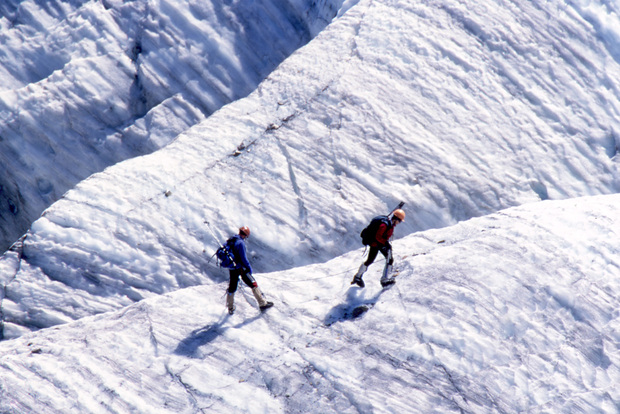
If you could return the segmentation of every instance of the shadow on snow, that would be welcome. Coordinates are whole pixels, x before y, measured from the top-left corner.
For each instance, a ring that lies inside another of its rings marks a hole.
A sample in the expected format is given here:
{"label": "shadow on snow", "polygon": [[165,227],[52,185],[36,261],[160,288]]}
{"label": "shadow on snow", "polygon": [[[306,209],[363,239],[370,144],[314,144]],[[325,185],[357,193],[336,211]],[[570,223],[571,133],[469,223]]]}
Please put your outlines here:
{"label": "shadow on snow", "polygon": [[222,316],[218,322],[204,326],[191,332],[187,337],[182,340],[174,351],[174,354],[194,358],[202,358],[202,355],[198,352],[199,348],[214,341],[226,331],[231,328],[237,329],[249,324],[260,318],[260,314],[246,320],[234,326],[224,326],[230,316],[227,312],[226,314]]}
{"label": "shadow on snow", "polygon": [[364,298],[364,290],[353,286],[347,291],[347,298],[345,303],[336,306],[329,311],[324,320],[324,325],[329,326],[337,322],[341,322],[356,319],[360,317],[374,306],[379,299],[379,297],[388,289],[382,289],[373,296],[369,298]]}

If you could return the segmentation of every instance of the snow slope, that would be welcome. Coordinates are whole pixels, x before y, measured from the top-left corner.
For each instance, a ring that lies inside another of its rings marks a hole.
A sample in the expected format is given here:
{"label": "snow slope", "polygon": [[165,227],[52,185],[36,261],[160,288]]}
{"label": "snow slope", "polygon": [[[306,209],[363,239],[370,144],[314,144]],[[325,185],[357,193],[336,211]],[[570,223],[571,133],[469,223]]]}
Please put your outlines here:
{"label": "snow slope", "polygon": [[257,272],[281,270],[328,260],[359,247],[359,231],[370,217],[386,211],[399,200],[407,201],[408,218],[400,230],[401,235],[443,226],[529,202],[617,192],[619,185],[617,142],[620,67],[613,45],[614,26],[603,24],[618,14],[609,3],[607,20],[599,9],[560,2],[482,2],[475,5],[449,0],[421,4],[392,0],[347,3],[339,17],[313,40],[282,63],[251,95],[222,108],[157,152],[120,163],[80,183],[36,220],[25,238],[1,259],[3,338],[11,338],[33,330],[116,309],[148,297],[191,286],[220,284],[226,276],[207,261],[219,243],[243,224],[252,227],[251,254]]}
{"label": "snow slope", "polygon": [[0,413],[73,413],[142,412],[292,413],[297,412],[346,413],[557,413],[617,413],[620,409],[620,348],[620,319],[617,296],[620,286],[620,264],[618,194],[568,200],[533,203],[439,229],[420,232],[394,242],[398,283],[385,291],[379,285],[381,264],[373,264],[366,276],[365,290],[350,286],[350,274],[361,261],[362,249],[324,263],[256,275],[260,285],[276,306],[261,315],[247,287],[240,290],[236,315],[228,316],[222,305],[222,289],[207,284],[148,299],[126,308],[0,343]]}
{"label": "snow slope", "polygon": [[224,105],[249,94],[280,62],[324,28],[336,14],[342,0],[223,2],[219,1],[139,0],[71,0],[4,0],[0,5],[0,190],[0,249],[4,251],[25,232],[43,210],[86,177],[120,161],[155,151]]}
{"label": "snow slope", "polygon": [[[25,236],[0,258],[2,337],[0,344],[0,413],[213,412],[438,413],[557,412],[620,413],[618,299],[620,277],[618,193],[618,6],[614,1],[468,2],[444,0],[420,4],[394,0],[347,2],[331,25],[280,65],[255,92],[220,109],[154,153],[115,165],[81,182],[42,214]],[[363,258],[357,237],[366,220],[402,199],[406,201],[407,221],[396,229],[395,254],[398,284],[384,291],[379,287],[380,259],[367,271],[365,290],[350,286],[351,277]],[[223,306],[227,276],[208,261],[217,243],[243,223],[253,228],[249,246],[260,286],[276,307],[261,315],[247,287],[239,288],[236,314],[228,317]]]}

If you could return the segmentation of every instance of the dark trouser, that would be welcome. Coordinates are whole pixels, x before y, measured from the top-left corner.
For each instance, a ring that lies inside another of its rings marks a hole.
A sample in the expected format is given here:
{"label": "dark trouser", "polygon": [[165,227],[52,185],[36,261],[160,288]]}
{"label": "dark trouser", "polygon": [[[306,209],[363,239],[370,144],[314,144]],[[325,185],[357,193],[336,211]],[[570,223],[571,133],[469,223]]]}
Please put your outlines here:
{"label": "dark trouser", "polygon": [[236,292],[238,284],[239,278],[240,276],[245,284],[250,287],[253,288],[257,286],[257,283],[251,274],[246,271],[245,267],[240,269],[232,269],[229,271],[230,275],[230,279],[228,291],[230,293]]}
{"label": "dark trouser", "polygon": [[372,246],[370,247],[367,260],[363,263],[367,266],[373,263],[376,258],[378,253],[381,252],[386,259],[388,265],[393,265],[393,258],[391,252],[391,247],[388,243],[388,245],[380,246],[376,247]]}

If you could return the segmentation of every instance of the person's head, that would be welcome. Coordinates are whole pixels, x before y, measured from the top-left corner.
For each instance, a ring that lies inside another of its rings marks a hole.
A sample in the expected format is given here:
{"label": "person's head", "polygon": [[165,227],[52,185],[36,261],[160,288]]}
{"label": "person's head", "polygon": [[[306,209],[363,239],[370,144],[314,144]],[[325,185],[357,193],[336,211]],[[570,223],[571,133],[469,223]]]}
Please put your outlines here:
{"label": "person's head", "polygon": [[392,221],[392,223],[395,225],[405,220],[405,213],[402,209],[398,209],[393,212]]}
{"label": "person's head", "polygon": [[239,234],[243,240],[249,237],[250,235],[250,231],[249,227],[245,226],[239,228]]}

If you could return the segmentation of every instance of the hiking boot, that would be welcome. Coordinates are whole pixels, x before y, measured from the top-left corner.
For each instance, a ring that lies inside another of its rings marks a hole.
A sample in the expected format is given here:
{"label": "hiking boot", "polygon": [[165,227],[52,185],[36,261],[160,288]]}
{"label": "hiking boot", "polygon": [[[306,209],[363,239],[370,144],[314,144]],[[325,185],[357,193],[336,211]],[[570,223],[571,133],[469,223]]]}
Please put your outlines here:
{"label": "hiking boot", "polygon": [[365,286],[365,284],[363,280],[361,275],[356,275],[352,281],[351,284],[357,284],[360,288],[364,288]]}
{"label": "hiking boot", "polygon": [[269,308],[273,306],[274,305],[273,302],[267,301],[264,305],[260,306],[259,307],[261,311],[264,311]]}
{"label": "hiking boot", "polygon": [[382,287],[386,287],[395,284],[395,280],[394,278],[390,278],[388,279],[381,279],[380,282],[382,286]]}
{"label": "hiking boot", "polygon": [[273,306],[273,302],[270,302],[265,299],[261,291],[258,287],[253,287],[252,291],[258,303],[260,310],[263,311]]}
{"label": "hiking boot", "polygon": [[384,287],[388,286],[395,283],[394,277],[391,277],[392,270],[393,266],[389,264],[386,264],[384,268],[383,274],[381,279],[380,280],[381,285]]}
{"label": "hiking boot", "polygon": [[364,281],[363,283],[362,277],[365,272],[368,268],[368,266],[363,263],[362,263],[359,268],[351,283],[352,284],[357,284],[360,288],[364,288],[365,286]]}

